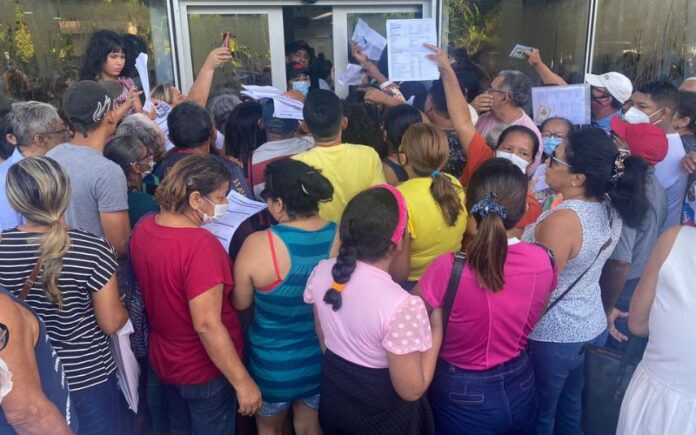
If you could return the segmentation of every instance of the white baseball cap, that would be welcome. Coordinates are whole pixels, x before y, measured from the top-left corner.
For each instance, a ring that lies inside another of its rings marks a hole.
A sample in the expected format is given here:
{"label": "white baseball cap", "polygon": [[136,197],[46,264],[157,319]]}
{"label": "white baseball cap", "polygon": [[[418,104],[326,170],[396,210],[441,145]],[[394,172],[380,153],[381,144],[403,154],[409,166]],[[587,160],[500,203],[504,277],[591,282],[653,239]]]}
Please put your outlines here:
{"label": "white baseball cap", "polygon": [[594,87],[599,87],[606,88],[610,95],[611,95],[622,104],[629,100],[633,92],[633,86],[631,80],[622,74],[617,72],[610,72],[599,75],[591,74],[585,74],[585,82]]}

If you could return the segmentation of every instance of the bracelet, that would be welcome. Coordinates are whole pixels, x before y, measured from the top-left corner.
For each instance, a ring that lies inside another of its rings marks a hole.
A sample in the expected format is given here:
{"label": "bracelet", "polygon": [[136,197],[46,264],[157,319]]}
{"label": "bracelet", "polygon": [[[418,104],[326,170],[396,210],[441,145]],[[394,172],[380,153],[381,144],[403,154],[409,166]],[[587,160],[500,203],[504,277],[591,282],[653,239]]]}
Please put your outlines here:
{"label": "bracelet", "polygon": [[387,80],[387,81],[379,85],[379,88],[382,90],[384,90],[390,86],[394,84],[391,80]]}

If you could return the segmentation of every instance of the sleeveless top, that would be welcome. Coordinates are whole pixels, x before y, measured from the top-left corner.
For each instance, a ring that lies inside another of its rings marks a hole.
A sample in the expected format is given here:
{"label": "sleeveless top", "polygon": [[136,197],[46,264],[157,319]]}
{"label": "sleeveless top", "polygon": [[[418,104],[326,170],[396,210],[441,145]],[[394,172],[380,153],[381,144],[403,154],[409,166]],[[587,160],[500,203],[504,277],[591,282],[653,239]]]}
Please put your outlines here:
{"label": "sleeveless top", "polygon": [[[39,326],[39,337],[35,346],[34,350],[42,391],[50,402],[54,404],[74,432],[78,434],[78,424],[76,416],[72,411],[72,406],[69,394],[68,386],[62,366],[57,354],[49,342],[45,326],[43,322],[26,303],[9,292],[4,287],[0,286],[0,295],[6,295],[26,309],[37,319]],[[0,434],[16,434],[14,430],[5,418],[4,413],[0,407]]]}
{"label": "sleeveless top", "polygon": [[393,161],[389,157],[382,159],[382,162],[388,166],[394,173],[396,177],[398,182],[406,182],[409,178],[408,174],[403,166]]}
{"label": "sleeveless top", "polygon": [[[330,222],[317,231],[308,231],[281,224],[271,227],[268,233],[277,281],[263,289],[254,289],[254,318],[249,328],[246,345],[248,358],[247,366],[252,377],[260,388],[264,401],[273,403],[293,401],[319,394],[322,354],[315,330],[313,307],[303,301],[303,293],[311,272],[320,261],[329,257],[336,231],[336,223]],[[286,246],[290,256],[291,266],[285,278],[280,278],[271,232],[280,238]]]}
{"label": "sleeveless top", "polygon": [[671,250],[659,271],[654,301],[650,311],[649,324],[649,341],[641,363],[648,372],[662,384],[673,390],[685,395],[686,400],[693,401],[696,397],[696,373],[693,368],[696,357],[696,318],[694,314],[696,307],[696,293],[694,287],[692,274],[696,267],[696,255],[694,251],[696,244],[696,228],[684,226],[680,229]]}
{"label": "sleeveless top", "polygon": [[[526,227],[522,237],[524,241],[535,242],[534,230],[545,218],[556,211],[565,209],[573,211],[580,220],[582,229],[582,246],[577,256],[567,262],[565,268],[558,278],[558,283],[550,298],[549,304],[557,298],[584,272],[588,270],[586,274],[562,300],[540,319],[529,338],[538,341],[566,343],[575,343],[589,341],[601,334],[606,328],[606,317],[602,303],[599,279],[604,265],[618,243],[621,234],[622,222],[616,211],[605,202],[592,202],[577,200],[565,200],[555,208],[544,212],[535,223]],[[601,248],[610,236],[612,240],[610,244],[592,264]]]}

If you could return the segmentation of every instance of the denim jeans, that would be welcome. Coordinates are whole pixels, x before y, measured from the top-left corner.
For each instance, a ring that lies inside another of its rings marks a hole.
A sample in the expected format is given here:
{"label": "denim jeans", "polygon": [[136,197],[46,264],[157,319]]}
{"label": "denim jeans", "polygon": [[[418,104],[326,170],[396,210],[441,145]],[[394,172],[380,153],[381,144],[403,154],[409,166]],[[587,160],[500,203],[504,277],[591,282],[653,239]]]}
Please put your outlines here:
{"label": "denim jeans", "polygon": [[528,346],[529,353],[533,364],[536,380],[536,387],[539,398],[539,413],[536,432],[541,435],[548,435],[552,434],[567,435],[581,434],[582,393],[584,386],[584,354],[581,348],[587,343],[600,346],[605,344],[607,336],[606,330],[589,342],[569,343],[556,343],[530,340]]}
{"label": "denim jeans", "polygon": [[[637,279],[628,280],[625,285],[615,305],[616,308],[624,312],[628,312],[630,305],[630,301],[641,278],[635,278]],[[627,336],[629,336],[628,322],[628,318],[615,319],[615,327],[622,333]],[[626,342],[618,342],[613,337],[609,336],[606,343],[606,347],[613,349],[622,351],[625,348]]]}
{"label": "denim jeans", "polygon": [[194,385],[167,385],[166,390],[170,423],[170,434],[217,435],[235,435],[236,401],[235,392],[227,380],[221,376],[206,383]]}
{"label": "denim jeans", "polygon": [[70,393],[73,408],[79,423],[79,435],[114,435],[122,433],[123,428],[122,423],[125,416],[124,400],[119,389],[116,374],[112,374],[106,381],[88,388],[76,391]]}
{"label": "denim jeans", "polygon": [[434,416],[437,434],[442,435],[469,434],[532,433],[535,425],[537,408],[537,396],[535,390],[534,374],[529,357],[524,351],[519,357],[486,371],[475,371],[460,369],[442,360],[438,361],[434,378],[429,391],[429,397]]}

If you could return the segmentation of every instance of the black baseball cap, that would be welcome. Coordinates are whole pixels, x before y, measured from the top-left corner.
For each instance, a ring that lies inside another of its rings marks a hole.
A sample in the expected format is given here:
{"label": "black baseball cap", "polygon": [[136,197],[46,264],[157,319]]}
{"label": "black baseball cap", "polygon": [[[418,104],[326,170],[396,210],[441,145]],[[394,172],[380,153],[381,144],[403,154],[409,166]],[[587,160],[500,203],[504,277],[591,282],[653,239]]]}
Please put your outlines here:
{"label": "black baseball cap", "polygon": [[264,130],[269,133],[282,136],[287,136],[296,131],[299,124],[298,120],[281,118],[274,117],[274,105],[273,100],[269,100],[264,106],[262,116]]}
{"label": "black baseball cap", "polygon": [[83,80],[74,83],[65,91],[63,98],[63,108],[71,125],[83,134],[87,133],[100,125],[104,117],[107,113],[115,108],[115,100],[121,96],[123,89],[120,83],[115,81],[106,81],[98,82],[90,80]]}

